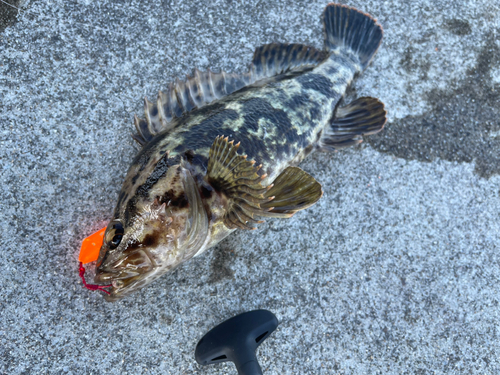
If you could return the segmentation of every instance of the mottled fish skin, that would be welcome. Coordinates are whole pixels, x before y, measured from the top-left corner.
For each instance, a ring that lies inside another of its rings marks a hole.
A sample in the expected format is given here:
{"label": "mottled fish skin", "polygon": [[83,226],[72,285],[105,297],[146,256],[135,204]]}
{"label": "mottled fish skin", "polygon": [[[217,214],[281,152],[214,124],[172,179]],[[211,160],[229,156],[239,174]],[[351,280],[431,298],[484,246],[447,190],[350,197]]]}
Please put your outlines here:
{"label": "mottled fish skin", "polygon": [[134,160],[125,180],[126,192],[120,199],[117,205],[114,218],[124,217],[126,208],[131,209],[126,202],[132,200],[137,196],[143,197],[155,186],[150,175],[164,175],[168,166],[156,163],[165,152],[169,152],[169,158],[191,154],[197,177],[202,178],[206,172],[209,149],[217,136],[224,135],[237,142],[241,142],[240,153],[248,155],[248,159],[263,165],[262,171],[268,175],[261,183],[268,186],[286,167],[300,163],[316,147],[322,131],[332,116],[333,111],[356,75],[361,72],[360,64],[342,55],[332,55],[317,67],[298,76],[284,75],[263,86],[257,83],[225,97],[218,101],[196,110],[179,119],[172,129],[158,135],[140,151]]}
{"label": "mottled fish skin", "polygon": [[[350,50],[341,49],[324,52],[324,59],[315,66],[291,71],[272,77],[265,78],[172,120],[168,127],[146,143],[134,159],[125,179],[113,217],[115,221],[122,223],[124,228],[123,239],[115,250],[104,242],[99,258],[96,282],[114,282],[110,302],[140,288],[186,260],[213,246],[235,230],[226,226],[223,221],[227,198],[208,183],[206,178],[210,148],[218,136],[225,136],[239,146],[238,152],[262,167],[259,173],[263,175],[262,186],[269,186],[288,167],[297,165],[310,153],[318,148],[323,131],[330,122],[340,101],[351,83],[367,64]],[[192,217],[207,221],[201,224]],[[338,6],[342,11],[348,7]]]}

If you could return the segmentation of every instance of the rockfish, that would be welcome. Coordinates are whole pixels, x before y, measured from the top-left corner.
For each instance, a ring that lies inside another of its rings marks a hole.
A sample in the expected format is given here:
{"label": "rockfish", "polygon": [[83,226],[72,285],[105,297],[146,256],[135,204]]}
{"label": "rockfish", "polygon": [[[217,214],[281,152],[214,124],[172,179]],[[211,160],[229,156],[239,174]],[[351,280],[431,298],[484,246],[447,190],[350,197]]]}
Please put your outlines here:
{"label": "rockfish", "polygon": [[273,43],[256,48],[248,72],[241,74],[202,72],[198,70],[184,82],[178,80],[158,96],[156,104],[145,99],[145,119],[134,118],[138,133],[132,137],[143,147],[134,159],[123,184],[112,220],[107,227],[97,263],[95,282],[111,284],[110,295],[104,297],[109,301],[115,301],[145,286],[182,263],[212,247],[237,229],[253,229],[261,217],[288,218],[298,211],[313,205],[322,195],[321,185],[311,176],[296,166],[314,150],[330,151],[361,143],[362,136],[380,132],[386,121],[386,112],[380,100],[369,97],[360,98],[346,105],[339,104],[354,78],[366,68],[380,45],[383,33],[382,28],[371,16],[344,5],[330,4],[323,11],[324,46],[322,50],[306,45]]}

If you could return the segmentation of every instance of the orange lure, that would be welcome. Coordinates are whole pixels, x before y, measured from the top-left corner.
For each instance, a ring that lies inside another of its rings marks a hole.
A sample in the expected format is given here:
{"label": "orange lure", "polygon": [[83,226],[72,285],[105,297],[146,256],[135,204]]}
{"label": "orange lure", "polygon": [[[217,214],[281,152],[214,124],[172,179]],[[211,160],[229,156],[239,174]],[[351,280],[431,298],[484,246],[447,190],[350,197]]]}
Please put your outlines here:
{"label": "orange lure", "polygon": [[111,293],[104,289],[113,285],[102,285],[88,284],[85,279],[84,275],[85,273],[85,269],[83,265],[97,260],[98,258],[100,249],[102,245],[106,226],[98,231],[89,236],[83,240],[79,256],[79,274],[85,287],[90,290],[101,290],[109,295]]}

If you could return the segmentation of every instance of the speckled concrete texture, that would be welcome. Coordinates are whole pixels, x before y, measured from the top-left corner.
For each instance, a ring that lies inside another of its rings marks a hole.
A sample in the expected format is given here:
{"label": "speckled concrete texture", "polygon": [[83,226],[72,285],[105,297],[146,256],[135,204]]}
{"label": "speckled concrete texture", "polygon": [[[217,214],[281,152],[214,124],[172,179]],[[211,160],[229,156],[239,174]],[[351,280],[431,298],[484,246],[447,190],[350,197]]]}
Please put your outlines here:
{"label": "speckled concrete texture", "polygon": [[237,232],[214,248],[136,294],[114,304],[106,303],[99,292],[85,291],[78,276],[78,251],[82,239],[108,222],[129,163],[137,151],[131,139],[133,113],[141,114],[144,95],[152,98],[172,80],[192,72],[193,67],[244,71],[256,46],[275,41],[304,43],[322,47],[322,31],[319,18],[326,1],[123,1],[55,0],[14,2],[24,10],[19,14],[8,13],[0,38],[0,264],[0,374],[235,374],[232,363],[201,367],[193,360],[196,342],[214,325],[245,310],[267,308],[276,314],[281,325],[257,350],[264,374],[500,374],[500,107],[500,3],[489,0],[349,1],[350,5],[374,15],[386,29],[383,44],[372,64],[357,81],[350,95],[380,97],[390,113],[386,129],[359,147],[336,153],[315,153],[301,165],[323,185],[324,197],[313,207],[287,220],[269,220],[253,232]]}

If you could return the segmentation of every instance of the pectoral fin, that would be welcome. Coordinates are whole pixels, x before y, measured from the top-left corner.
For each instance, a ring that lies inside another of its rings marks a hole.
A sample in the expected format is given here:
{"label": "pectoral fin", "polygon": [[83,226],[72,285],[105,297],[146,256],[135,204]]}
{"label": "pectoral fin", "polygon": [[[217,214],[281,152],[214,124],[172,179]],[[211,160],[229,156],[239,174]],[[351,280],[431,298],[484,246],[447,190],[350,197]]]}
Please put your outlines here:
{"label": "pectoral fin", "polygon": [[287,168],[271,185],[264,187],[260,183],[267,175],[259,176],[258,171],[262,166],[255,166],[255,161],[248,161],[246,155],[239,155],[237,151],[239,143],[235,145],[233,141],[229,142],[227,137],[217,137],[210,149],[206,180],[213,188],[227,197],[226,213],[223,219],[226,226],[230,228],[255,229],[251,224],[263,222],[255,219],[256,216],[275,217],[290,217],[297,211],[308,207],[317,201],[322,196],[321,185],[300,168],[292,167]]}
{"label": "pectoral fin", "polygon": [[363,135],[372,135],[382,130],[385,124],[387,113],[382,102],[375,98],[369,97],[363,97],[357,99],[346,106],[338,108],[330,123],[325,129],[319,143],[320,148],[328,151],[340,149],[361,143]]}

